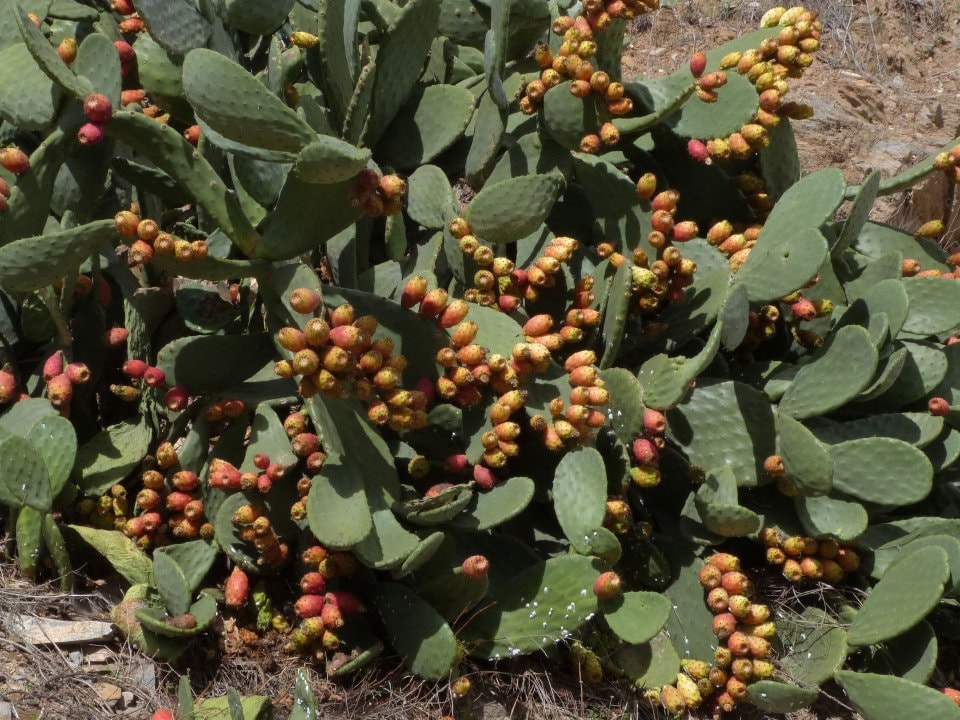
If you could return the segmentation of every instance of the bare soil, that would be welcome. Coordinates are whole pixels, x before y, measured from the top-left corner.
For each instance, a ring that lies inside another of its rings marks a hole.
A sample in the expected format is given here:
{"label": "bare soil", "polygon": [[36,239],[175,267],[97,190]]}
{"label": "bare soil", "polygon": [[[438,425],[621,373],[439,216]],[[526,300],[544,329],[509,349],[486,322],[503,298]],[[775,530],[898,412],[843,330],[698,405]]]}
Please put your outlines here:
{"label": "bare soil", "polygon": [[[31,645],[9,628],[0,628],[0,720],[146,718],[159,706],[173,706],[177,676],[188,673],[196,695],[218,697],[233,685],[243,694],[264,694],[273,700],[281,719],[289,705],[297,667],[307,666],[325,718],[437,718],[446,715],[487,720],[562,720],[663,717],[662,711],[651,709],[633,690],[609,682],[593,687],[542,659],[468,669],[474,689],[470,703],[454,706],[445,687],[412,679],[388,660],[348,681],[331,683],[306,661],[284,654],[279,637],[253,639],[226,621],[219,639],[190,653],[188,661],[172,666],[147,660],[118,641],[81,645]],[[793,82],[792,97],[815,106],[815,118],[795,124],[804,173],[830,166],[841,168],[849,182],[858,182],[873,168],[890,177],[960,135],[960,3],[940,0],[864,0],[841,2],[810,2],[825,24],[824,48],[804,79]],[[685,64],[691,55],[757,27],[760,16],[777,2],[664,0],[661,11],[634,24],[624,62],[626,79],[664,75]],[[13,613],[77,620],[105,620],[118,592],[117,583],[90,582],[79,594],[65,595],[20,579],[12,565],[0,565],[0,614]],[[935,217],[948,224],[943,244],[960,245],[960,223],[955,188],[937,174],[913,190],[881,199],[873,217],[912,229]],[[791,715],[791,720],[848,719],[857,716],[841,702],[837,689],[827,689],[812,710]]]}

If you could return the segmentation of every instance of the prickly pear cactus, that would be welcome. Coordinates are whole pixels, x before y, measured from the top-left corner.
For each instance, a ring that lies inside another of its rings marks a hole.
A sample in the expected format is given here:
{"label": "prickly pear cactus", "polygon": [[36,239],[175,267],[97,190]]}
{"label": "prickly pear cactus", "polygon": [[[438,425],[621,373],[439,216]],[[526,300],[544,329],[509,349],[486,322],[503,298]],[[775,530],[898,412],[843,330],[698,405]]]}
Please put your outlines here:
{"label": "prickly pear cactus", "polygon": [[[287,647],[339,677],[393,653],[413,672],[467,694],[461,658],[491,661],[544,651],[569,662],[583,681],[626,677],[671,714],[703,706],[717,717],[746,701],[768,712],[789,712],[812,703],[820,684],[836,680],[867,719],[898,717],[915,706],[947,718],[952,704],[928,684],[960,589],[960,530],[954,487],[960,453],[959,255],[942,251],[937,220],[910,231],[868,220],[874,201],[937,172],[960,180],[960,147],[955,142],[893,179],[872,173],[857,187],[832,168],[801,177],[793,128],[813,112],[788,94],[826,38],[817,14],[800,6],[766,11],[758,29],[702,54],[668,77],[621,82],[620,54],[629,20],[658,10],[657,0],[598,2],[450,0],[157,2],[16,2],[0,8],[0,480],[1,515],[26,577],[72,582],[71,553],[91,546],[134,586],[115,613],[120,630],[144,651],[173,659],[225,617],[252,633],[276,632]],[[792,600],[769,603],[770,574],[804,587]],[[309,688],[298,682],[298,718],[316,714]],[[246,713],[234,695],[219,710]]]}

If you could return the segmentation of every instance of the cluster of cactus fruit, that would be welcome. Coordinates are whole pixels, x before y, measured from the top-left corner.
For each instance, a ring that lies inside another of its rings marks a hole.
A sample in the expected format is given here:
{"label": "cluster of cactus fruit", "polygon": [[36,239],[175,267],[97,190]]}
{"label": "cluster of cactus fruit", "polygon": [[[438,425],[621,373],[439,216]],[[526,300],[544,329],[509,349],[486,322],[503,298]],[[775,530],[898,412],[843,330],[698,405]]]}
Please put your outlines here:
{"label": "cluster of cactus fruit", "polygon": [[[462,665],[563,647],[583,680],[623,677],[672,713],[706,704],[720,715],[747,701],[770,713],[809,706],[821,684],[835,680],[865,718],[960,717],[937,666],[938,641],[956,623],[960,546],[955,479],[960,460],[959,256],[941,249],[942,221],[904,230],[868,219],[876,197],[906,189],[934,171],[960,181],[956,142],[890,179],[871,173],[856,187],[831,169],[800,177],[792,124],[811,111],[789,99],[789,82],[811,66],[825,30],[803,7],[770,9],[758,30],[693,58],[672,76],[630,81],[620,71],[627,21],[660,5],[638,1],[334,0],[113,0],[11,1],[0,12],[0,402],[0,511],[25,576],[72,578],[71,552],[92,545],[130,584],[114,622],[143,651],[171,659],[213,628],[218,611],[345,676],[390,650],[422,678],[447,681],[454,700],[471,692]],[[763,592],[781,576],[816,590],[774,607]],[[755,554],[756,593],[731,552]],[[313,695],[298,681],[303,720]]]}

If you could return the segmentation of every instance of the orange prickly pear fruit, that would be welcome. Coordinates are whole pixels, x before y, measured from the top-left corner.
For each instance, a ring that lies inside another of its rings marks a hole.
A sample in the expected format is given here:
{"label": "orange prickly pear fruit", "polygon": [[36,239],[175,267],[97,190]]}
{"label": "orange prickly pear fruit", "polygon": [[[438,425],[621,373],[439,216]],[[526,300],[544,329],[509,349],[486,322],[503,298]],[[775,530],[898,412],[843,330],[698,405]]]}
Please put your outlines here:
{"label": "orange prickly pear fruit", "polygon": [[249,595],[249,579],[245,572],[239,567],[235,567],[226,582],[224,593],[225,593],[225,602],[228,607],[239,608],[245,604]]}

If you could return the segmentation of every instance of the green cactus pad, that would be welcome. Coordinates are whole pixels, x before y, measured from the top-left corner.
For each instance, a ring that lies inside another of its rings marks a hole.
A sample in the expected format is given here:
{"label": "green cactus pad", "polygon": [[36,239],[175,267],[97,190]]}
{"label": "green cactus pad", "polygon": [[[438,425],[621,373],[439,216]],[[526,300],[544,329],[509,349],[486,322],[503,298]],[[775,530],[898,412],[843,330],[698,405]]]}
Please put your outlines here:
{"label": "green cactus pad", "polygon": [[21,2],[15,1],[12,10],[14,15],[25,45],[42,71],[52,80],[75,99],[82,102],[89,94],[93,92],[93,88],[89,81],[74,74],[58,55],[57,51],[43,33],[28,16]]}
{"label": "green cactus pad", "polygon": [[804,688],[771,680],[759,680],[749,685],[745,700],[761,710],[769,712],[784,713],[797,711],[809,706],[817,699],[819,692],[816,688]]}
{"label": "green cactus pad", "polygon": [[646,406],[659,410],[665,410],[676,406],[689,391],[691,384],[696,378],[711,362],[719,349],[723,324],[718,322],[704,347],[696,356],[689,358],[678,356],[671,357],[666,354],[659,354],[644,362],[638,373],[638,380],[642,388],[642,401]]}
{"label": "green cactus pad", "polygon": [[486,92],[480,99],[477,108],[473,137],[465,165],[465,174],[472,187],[482,187],[498,158],[501,144],[505,134],[508,112],[495,103],[490,92]]}
{"label": "green cactus pad", "polygon": [[621,597],[599,601],[599,609],[611,630],[626,643],[641,644],[649,642],[660,632],[671,613],[672,604],[663,594],[652,592],[625,592]]}
{"label": "green cactus pad", "polygon": [[886,641],[882,644],[873,648],[874,654],[865,670],[881,674],[898,676],[911,681],[923,684],[928,682],[936,666],[938,650],[937,636],[931,624],[922,620],[918,625],[899,636]]}
{"label": "green cactus pad", "polygon": [[614,164],[600,157],[575,152],[573,166],[577,177],[587,196],[596,219],[602,229],[606,239],[625,251],[640,247],[652,257],[656,254],[648,245],[646,238],[651,229],[649,209],[638,203],[635,183]]}
{"label": "green cactus pad", "polygon": [[183,81],[184,91],[198,118],[229,140],[270,150],[298,152],[318,137],[305,121],[238,64],[214,51],[198,48],[187,55],[183,64]]}
{"label": "green cactus pad", "polygon": [[78,448],[75,466],[81,475],[77,485],[86,493],[92,495],[104,493],[113,485],[123,480],[129,472],[139,464],[147,454],[152,437],[152,433],[146,422],[123,422],[107,427]]}
{"label": "green cactus pad", "polygon": [[[19,435],[25,435],[27,430],[38,421],[58,416],[59,412],[46,399],[40,398],[30,398],[15,403],[0,416],[0,428]],[[0,438],[4,435],[1,431]]]}
{"label": "green cactus pad", "polygon": [[939,472],[953,465],[960,457],[960,431],[953,428],[945,428],[939,437],[923,449],[933,466],[935,472]]}
{"label": "green cactus pad", "polygon": [[57,113],[62,97],[61,91],[44,73],[38,66],[29,50],[22,44],[13,44],[0,52],[0,83],[9,88],[16,88],[16,92],[6,92],[0,95],[0,118],[25,130],[43,130],[51,124]]}
{"label": "green cactus pad", "polygon": [[[202,700],[198,700],[195,706],[193,717],[198,719],[221,720],[270,720],[274,717],[273,712],[273,707],[269,698],[259,695],[250,695],[239,697],[231,686],[226,697],[207,698]],[[235,699],[231,700],[231,693]]]}
{"label": "green cactus pad", "polygon": [[844,664],[847,653],[846,632],[835,619],[819,608],[811,606],[803,609],[802,614],[795,614],[784,611],[779,613],[775,620],[778,634],[784,649],[780,662],[785,678],[798,685],[819,685],[832,677],[835,671]]}
{"label": "green cactus pad", "polygon": [[816,538],[830,537],[842,542],[849,542],[855,540],[866,530],[868,523],[868,514],[861,503],[830,496],[819,496],[817,497],[798,497],[794,499],[798,519],[807,533]]}
{"label": "green cactus pad", "polygon": [[478,193],[467,207],[466,218],[474,234],[481,239],[491,243],[514,242],[536,231],[550,212],[561,188],[561,182],[555,175],[534,175],[518,177],[487,185]]}
{"label": "green cactus pad", "polygon": [[863,327],[847,326],[838,330],[817,354],[812,362],[801,367],[780,401],[780,411],[796,419],[802,419],[822,414],[841,406],[857,395],[868,385],[876,370],[878,362],[878,355],[869,334]]}
{"label": "green cactus pad", "polygon": [[317,138],[301,150],[295,164],[295,170],[300,178],[308,183],[327,184],[342,182],[353,178],[366,167],[371,157],[369,149],[358,148],[337,138],[328,136],[317,136]]}
{"label": "green cactus pad", "polygon": [[421,541],[419,537],[402,526],[393,514],[388,490],[381,486],[372,486],[368,483],[366,489],[367,502],[372,520],[372,529],[352,550],[360,561],[369,567],[380,570],[398,568],[410,555],[416,551]]}
{"label": "green cactus pad", "polygon": [[80,525],[69,525],[68,528],[75,533],[101,556],[105,558],[116,571],[128,582],[132,585],[148,583],[152,573],[152,562],[136,545],[134,541],[121,533],[111,530],[102,530]]}
{"label": "green cactus pad", "polygon": [[888,390],[876,398],[876,402],[882,406],[895,408],[903,406],[928,396],[931,392],[945,377],[948,369],[948,360],[941,344],[922,341],[903,341],[895,343],[897,347],[901,347],[907,351],[903,366],[895,381]]}
{"label": "green cactus pad", "polygon": [[379,46],[376,58],[376,69],[369,115],[363,133],[364,144],[370,148],[376,145],[410,95],[421,72],[436,33],[440,14],[440,0],[411,0],[403,8],[397,19],[387,30]]}
{"label": "green cactus pad", "polygon": [[14,538],[16,543],[19,571],[26,578],[35,582],[43,555],[43,519],[46,513],[27,506],[20,507],[16,515],[14,531]]}
{"label": "green cactus pad", "polygon": [[153,580],[168,612],[172,615],[179,615],[188,612],[191,603],[192,591],[183,569],[173,557],[166,553],[156,553],[153,559]]}
{"label": "green cactus pad", "polygon": [[960,324],[954,310],[960,303],[960,287],[950,280],[938,277],[907,277],[901,279],[909,299],[909,312],[903,326],[904,331],[920,335],[933,335],[951,331]]}
{"label": "green cactus pad", "polygon": [[81,262],[102,245],[119,238],[112,219],[97,221],[68,230],[15,241],[0,248],[0,284],[7,290],[29,291],[42,288],[71,273],[75,273]]}
{"label": "green cactus pad", "polygon": [[833,460],[816,435],[799,422],[786,414],[780,414],[777,421],[780,453],[785,469],[797,491],[803,496],[816,496],[828,494],[832,488]]}
{"label": "green cactus pad", "polygon": [[484,531],[501,524],[521,513],[533,498],[536,484],[528,477],[514,476],[496,485],[489,491],[477,493],[472,501],[463,512],[450,520],[446,525],[460,530],[475,531]]}
{"label": "green cactus pad", "polygon": [[207,574],[218,557],[218,550],[214,544],[206,540],[194,540],[186,542],[178,543],[160,548],[154,553],[154,561],[158,555],[165,555],[175,562],[181,571],[191,592],[198,590]]}
{"label": "green cactus pad", "polygon": [[661,632],[648,643],[640,645],[622,644],[615,649],[611,659],[614,665],[638,688],[657,688],[675,681],[677,674],[680,669],[680,659],[666,632]]}
{"label": "green cactus pad", "polygon": [[294,5],[294,0],[225,0],[223,7],[223,17],[226,23],[244,32],[256,35],[267,35],[278,29],[286,19]]}
{"label": "green cactus pad", "polygon": [[766,457],[775,453],[776,436],[773,411],[766,397],[757,390],[741,382],[701,379],[685,402],[666,412],[668,437],[682,449],[691,463],[706,469],[714,469],[729,465],[741,487],[759,485],[763,477],[762,462]]}
{"label": "green cactus pad", "polygon": [[890,566],[897,562],[903,555],[919,548],[934,545],[940,547],[947,553],[951,572],[951,582],[947,590],[947,595],[956,596],[960,589],[960,541],[954,528],[954,535],[946,534],[947,528],[936,522],[929,525],[923,530],[912,533],[904,538],[894,540],[876,548],[864,564],[873,578],[882,578]]}
{"label": "green cactus pad", "polygon": [[415,92],[400,110],[376,147],[377,158],[379,163],[397,168],[416,168],[432,161],[456,142],[463,134],[470,122],[474,109],[474,97],[468,90],[451,85],[432,85]]}
{"label": "green cactus pad", "polygon": [[881,179],[879,171],[874,170],[865,178],[852,202],[846,219],[835,243],[831,246],[830,251],[832,257],[837,258],[854,243],[867,222],[869,214],[872,209],[878,193]]}
{"label": "green cactus pad", "polygon": [[367,504],[362,475],[354,464],[341,462],[338,456],[329,456],[320,473],[314,476],[312,485],[307,498],[307,516],[311,530],[322,544],[338,549],[348,549],[361,541],[372,531],[372,519]]}
{"label": "green cactus pad", "polygon": [[903,555],[899,561],[890,566],[868,596],[851,624],[848,633],[848,643],[853,646],[872,645],[900,635],[921,621],[939,601],[950,578],[950,570],[947,552],[941,547],[931,545],[916,549]]}
{"label": "green cactus pad", "polygon": [[227,235],[246,254],[251,254],[256,242],[256,233],[245,216],[235,196],[206,160],[178,133],[140,113],[130,112],[115,113],[106,127],[107,134],[112,136],[143,154],[184,187]]}
{"label": "green cactus pad", "polygon": [[[249,378],[266,365],[274,360],[275,352],[272,337],[268,332],[250,335],[192,336],[177,339],[164,346],[158,354],[157,365],[165,373],[168,385],[185,385],[190,392],[197,394],[222,391]],[[220,363],[214,358],[222,358]]]}
{"label": "green cactus pad", "polygon": [[599,574],[590,558],[572,555],[551,558],[526,569],[514,576],[508,583],[498,586],[493,596],[493,603],[477,614],[473,620],[461,633],[460,638],[472,656],[484,659],[508,658],[542,649],[570,636],[592,617],[597,609],[597,599],[591,588]]}
{"label": "green cactus pad", "polygon": [[892,226],[870,221],[866,223],[857,238],[854,249],[870,258],[878,259],[892,253],[899,252],[902,259],[918,259],[923,269],[936,269],[946,272],[950,269],[944,262],[946,255],[936,242],[926,239],[915,239],[912,235]]}
{"label": "green cactus pad", "polygon": [[704,603],[704,591],[697,578],[703,562],[689,551],[674,548],[672,560],[675,565],[673,582],[664,594],[673,604],[673,610],[666,625],[666,631],[678,655],[682,658],[700,659],[713,657],[717,642],[711,630],[713,616]]}
{"label": "green cactus pad", "polygon": [[29,507],[41,512],[49,512],[53,498],[46,465],[43,458],[28,439],[18,435],[8,434],[0,438],[0,503],[15,508]]}
{"label": "green cactus pad", "polygon": [[343,3],[336,0],[320,0],[318,4],[318,22],[317,35],[319,39],[316,55],[308,56],[317,58],[321,70],[318,84],[339,127],[343,125],[356,80],[358,59],[356,45],[357,22],[360,0],[349,0]]}
{"label": "green cactus pad", "polygon": [[[95,91],[107,96],[114,108],[119,108],[122,83],[120,60],[116,49],[106,35],[99,33],[90,33],[80,44],[77,55],[71,68],[76,74],[81,75],[90,81]],[[138,72],[142,75],[143,59],[138,56]]]}
{"label": "green cactus pad", "polygon": [[449,673],[457,654],[457,640],[442,616],[417,594],[405,586],[393,583],[379,583],[375,592],[377,609],[387,630],[389,642],[403,658],[406,665],[413,673],[430,680],[439,680]]}
{"label": "green cactus pad", "polygon": [[446,538],[445,532],[437,531],[423,538],[404,559],[400,566],[394,569],[392,573],[393,578],[398,579],[411,575],[429,562],[440,549]]}
{"label": "green cactus pad", "polygon": [[610,395],[609,414],[610,425],[621,441],[626,444],[630,443],[642,433],[644,407],[640,399],[641,387],[636,377],[628,371],[622,368],[609,368],[601,372],[600,376]]}
{"label": "green cactus pad", "polygon": [[564,534],[574,548],[582,554],[588,554],[590,548],[589,539],[591,532],[601,526],[604,518],[607,493],[607,483],[605,467],[599,452],[592,448],[584,448],[566,454],[555,469],[553,487],[553,506]]}
{"label": "green cactus pad", "polygon": [[545,92],[541,116],[545,127],[554,141],[568,150],[579,150],[580,142],[584,135],[596,133],[600,126],[596,102],[591,98],[583,100],[572,95],[570,91],[570,81],[565,81]]}
{"label": "green cactus pad", "polygon": [[559,173],[567,177],[570,173],[572,166],[571,154],[564,148],[548,137],[542,136],[537,133],[530,133],[522,136],[501,154],[496,165],[485,182],[490,184],[527,174]]}
{"label": "green cactus pad", "polygon": [[843,670],[835,673],[835,680],[845,691],[851,702],[866,720],[896,720],[907,717],[936,718],[940,720],[960,720],[960,707],[942,692],[909,680],[892,676]]}
{"label": "green cactus pad", "polygon": [[[598,364],[602,371],[610,368],[619,352],[625,334],[629,304],[632,297],[632,282],[631,263],[623,262],[617,269],[608,284],[604,310],[604,319],[601,331],[603,339],[603,353]],[[664,356],[659,356],[649,361],[656,365],[662,360]],[[666,362],[667,368],[662,374],[670,378],[670,364]]]}
{"label": "green cactus pad", "polygon": [[185,55],[191,50],[205,46],[211,33],[211,26],[193,4],[185,0],[138,0],[136,7],[151,36],[165,50],[176,55]]}
{"label": "green cactus pad", "polygon": [[419,167],[408,177],[407,213],[410,218],[425,228],[437,230],[443,229],[457,214],[456,201],[448,179],[443,171],[437,166],[428,164]]}
{"label": "green cactus pad", "polygon": [[51,497],[56,497],[66,484],[74,465],[76,459],[77,441],[76,432],[69,420],[59,416],[39,419],[27,429],[25,437],[29,440],[34,449],[41,457],[46,467],[50,485]]}
{"label": "green cactus pad", "polygon": [[475,580],[465,577],[461,571],[441,574],[417,586],[417,593],[439,612],[448,623],[454,623],[461,618],[486,595],[489,588],[489,578]]}
{"label": "green cactus pad", "polygon": [[889,323],[890,335],[895,337],[901,330],[908,314],[909,304],[909,298],[901,280],[891,278],[877,281],[853,300],[838,322],[839,327],[849,324],[866,325],[873,316],[882,313],[886,315]]}
{"label": "green cactus pad", "polygon": [[757,302],[772,300],[786,295],[801,287],[817,273],[827,256],[827,244],[818,228],[836,209],[842,201],[845,182],[841,172],[831,168],[812,173],[796,183],[779,199],[761,231],[759,239],[737,274],[737,281],[747,285],[750,301]]}
{"label": "green cactus pad", "polygon": [[842,423],[826,421],[822,418],[818,418],[811,422],[811,430],[822,442],[833,444],[850,440],[878,436],[895,438],[921,448],[933,441],[941,434],[943,427],[943,418],[933,416],[925,412],[909,412],[907,413],[888,413],[873,415]]}
{"label": "green cactus pad", "polygon": [[865,501],[886,505],[904,505],[919,501],[926,497],[932,486],[933,471],[930,462],[922,451],[903,441],[891,438],[875,437],[852,440],[834,445],[829,448],[834,461],[834,489]]}

